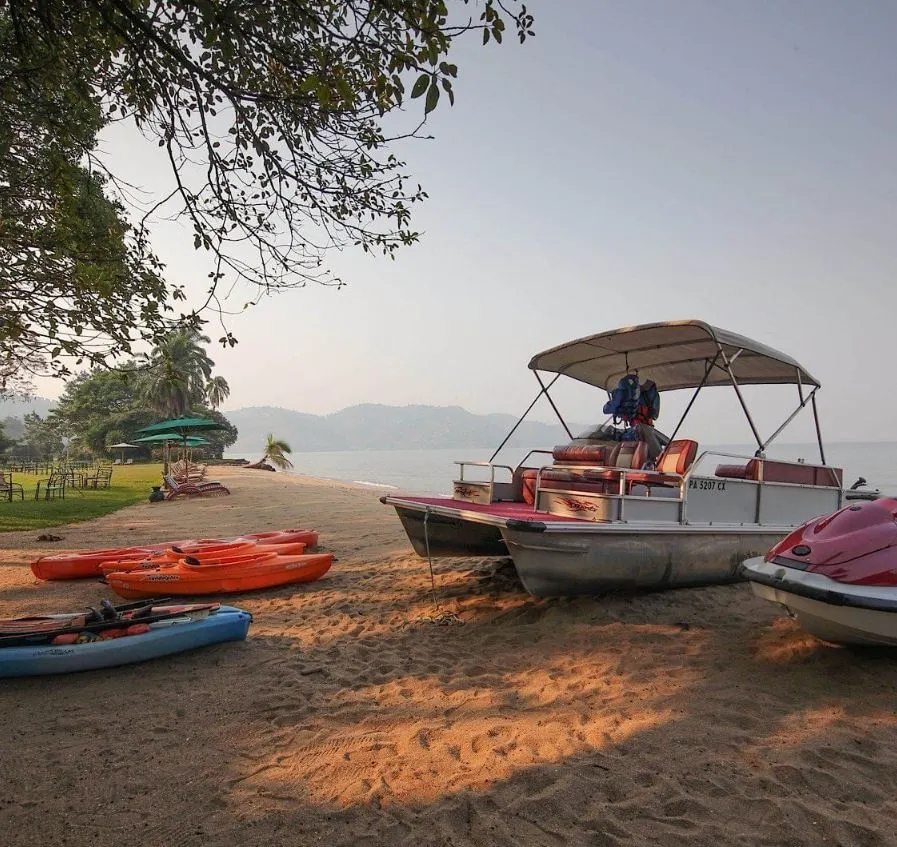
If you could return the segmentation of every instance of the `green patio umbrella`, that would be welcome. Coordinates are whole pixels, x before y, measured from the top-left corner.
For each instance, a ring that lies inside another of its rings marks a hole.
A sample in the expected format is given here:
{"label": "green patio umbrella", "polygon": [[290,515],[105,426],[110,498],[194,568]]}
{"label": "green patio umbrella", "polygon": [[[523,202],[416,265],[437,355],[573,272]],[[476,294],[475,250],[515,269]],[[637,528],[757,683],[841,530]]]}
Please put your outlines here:
{"label": "green patio umbrella", "polygon": [[223,429],[227,426],[213,419],[182,416],[157,423],[138,430],[138,433],[148,434],[163,433],[176,433],[183,438],[192,431],[199,430],[206,430]]}
{"label": "green patio umbrella", "polygon": [[186,439],[175,433],[160,433],[135,439],[135,442],[144,443],[179,442],[186,440],[187,446],[192,447],[211,444],[208,440],[199,436],[187,436]]}
{"label": "green patio umbrella", "polygon": [[208,440],[199,436],[182,436],[177,433],[170,433],[158,433],[140,438],[135,439],[135,442],[144,443],[161,443],[163,446],[163,456],[164,472],[167,473],[170,460],[169,447],[170,443],[183,443],[185,454],[187,447],[191,448],[211,444]]}
{"label": "green patio umbrella", "polygon": [[[189,433],[198,430],[213,430],[226,428],[225,424],[220,423],[214,419],[185,416],[179,417],[156,423],[138,430],[138,433],[149,435],[158,434],[177,435],[178,439],[182,441],[185,455],[187,450]],[[164,472],[168,472],[168,458],[167,455],[164,459]],[[177,440],[171,437],[171,441]]]}

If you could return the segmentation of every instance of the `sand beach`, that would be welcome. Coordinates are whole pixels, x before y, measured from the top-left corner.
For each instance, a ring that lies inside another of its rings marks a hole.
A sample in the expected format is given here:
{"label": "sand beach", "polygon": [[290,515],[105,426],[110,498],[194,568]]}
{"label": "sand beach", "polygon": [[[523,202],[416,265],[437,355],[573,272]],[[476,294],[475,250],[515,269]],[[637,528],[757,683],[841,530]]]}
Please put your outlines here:
{"label": "sand beach", "polygon": [[63,536],[57,543],[37,542],[37,531],[0,534],[0,617],[77,608],[114,595],[95,580],[38,584],[27,563],[44,552],[293,527],[315,528],[337,559],[329,575],[316,583],[227,597],[256,616],[248,640],[128,667],[56,677],[0,681],[0,756],[5,770],[0,801],[0,845],[184,845],[454,845],[883,845],[897,842],[897,653],[837,648],[816,641],[743,584],[645,595],[543,600],[527,596],[507,561],[437,561],[435,607],[427,563],[412,552],[393,510],[379,504],[377,489],[281,474],[217,467],[214,475],[233,489],[230,497],[135,506],[87,523],[45,530]]}

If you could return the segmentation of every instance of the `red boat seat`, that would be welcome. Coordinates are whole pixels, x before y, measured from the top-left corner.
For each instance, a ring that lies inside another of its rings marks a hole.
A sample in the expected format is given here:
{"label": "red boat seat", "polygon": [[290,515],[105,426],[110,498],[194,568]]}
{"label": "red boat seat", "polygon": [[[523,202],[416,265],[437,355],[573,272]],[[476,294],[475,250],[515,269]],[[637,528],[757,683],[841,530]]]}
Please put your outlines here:
{"label": "red boat seat", "polygon": [[697,441],[686,439],[679,439],[669,443],[657,461],[656,470],[661,473],[674,474],[684,474],[694,462],[697,455],[698,445]]}
{"label": "red boat seat", "polygon": [[[542,471],[540,486],[542,490],[565,490],[598,493],[603,493],[605,484],[603,480],[592,481],[590,472],[584,469],[581,471],[549,468]],[[535,488],[538,469],[528,468],[521,473],[522,491],[522,496],[525,503],[531,505],[535,504]]]}
{"label": "red boat seat", "polygon": [[[556,464],[581,464],[585,466],[606,466],[610,464],[612,451],[607,445],[587,444],[569,444],[555,446],[551,454]],[[535,487],[538,468],[524,468],[520,473],[522,498],[525,503],[533,505],[535,501]],[[573,472],[560,469],[556,471],[543,471],[542,480],[546,480],[546,474],[552,474],[551,479],[555,481],[575,484],[582,481],[582,477]]]}
{"label": "red boat seat", "polygon": [[568,444],[554,447],[552,453],[554,461],[560,464],[581,463],[601,466],[609,464],[611,450],[607,445],[585,444]]}
{"label": "red boat seat", "polygon": [[753,458],[744,465],[721,464],[716,469],[716,476],[759,481],[762,475],[764,481],[828,487],[840,487],[843,483],[843,469],[807,464],[797,464],[765,459]]}
{"label": "red boat seat", "polygon": [[719,477],[739,479],[743,479],[747,478],[748,465],[726,464],[719,464],[715,470],[715,475]]}
{"label": "red boat seat", "polygon": [[524,502],[530,505],[534,505],[535,487],[536,478],[538,470],[534,468],[525,468],[520,473],[522,498]]}
{"label": "red boat seat", "polygon": [[644,471],[639,473],[627,475],[631,490],[633,485],[677,487],[679,486],[681,477],[693,463],[697,455],[698,445],[696,441],[685,439],[670,442],[659,457],[654,471]]}
{"label": "red boat seat", "polygon": [[764,481],[789,483],[816,486],[838,487],[842,485],[842,469],[838,468],[829,469],[822,466],[806,464],[795,464],[754,458],[750,460],[747,465],[746,479],[759,480],[762,466],[762,477]]}
{"label": "red boat seat", "polygon": [[648,447],[647,442],[641,441],[624,441],[613,451],[610,463],[613,467],[628,469],[639,469],[646,463],[648,455]]}
{"label": "red boat seat", "polygon": [[605,469],[593,470],[585,467],[581,470],[555,469],[550,468],[543,471],[541,477],[541,489],[546,490],[565,490],[592,493],[602,493],[615,492],[619,486],[620,473],[613,468],[626,469],[639,469],[647,459],[647,442],[620,442],[611,452]]}

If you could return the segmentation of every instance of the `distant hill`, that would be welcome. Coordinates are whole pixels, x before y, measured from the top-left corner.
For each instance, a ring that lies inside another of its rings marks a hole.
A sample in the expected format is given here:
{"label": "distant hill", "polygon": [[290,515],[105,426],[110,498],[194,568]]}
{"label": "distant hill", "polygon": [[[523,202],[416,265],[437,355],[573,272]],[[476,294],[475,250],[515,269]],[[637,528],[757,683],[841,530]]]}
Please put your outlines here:
{"label": "distant hill", "polygon": [[[412,449],[430,449],[498,446],[518,418],[508,414],[475,415],[458,406],[443,407],[418,405],[400,407],[375,404],[361,404],[327,415],[319,416],[276,407],[249,407],[223,413],[239,430],[238,442],[227,451],[248,454],[258,454],[269,432],[288,442],[295,452]],[[551,446],[569,440],[562,427],[525,420],[507,444],[516,447]],[[574,434],[585,427],[570,424]]]}
{"label": "distant hill", "polygon": [[48,412],[57,405],[55,401],[40,397],[34,397],[30,399],[22,401],[18,400],[0,399],[0,420],[9,417],[23,418],[25,414],[35,412],[44,418]]}

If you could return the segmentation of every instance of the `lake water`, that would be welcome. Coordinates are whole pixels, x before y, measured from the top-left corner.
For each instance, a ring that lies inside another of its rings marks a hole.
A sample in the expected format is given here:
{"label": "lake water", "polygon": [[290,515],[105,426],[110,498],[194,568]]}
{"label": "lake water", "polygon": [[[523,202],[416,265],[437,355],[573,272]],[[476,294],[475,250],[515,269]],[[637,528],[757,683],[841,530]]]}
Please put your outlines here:
{"label": "lake water", "polygon": [[[412,492],[437,494],[449,491],[458,470],[454,460],[487,461],[495,448],[461,449],[316,452],[291,454],[295,472],[311,476],[359,483],[388,490],[395,489]],[[829,464],[844,468],[844,482],[850,486],[859,475],[865,477],[871,488],[878,488],[885,492],[897,493],[897,442],[863,443],[841,443],[826,444],[826,458]],[[818,462],[818,449],[809,444],[782,444],[769,449],[768,458],[794,459],[803,458],[808,462]],[[514,467],[528,452],[522,449],[506,449],[494,461]],[[754,450],[746,445],[719,445],[710,449],[750,456]],[[704,467],[710,474],[717,463],[735,461],[725,458],[709,457]],[[550,456],[538,455],[528,464],[550,463]],[[466,473],[467,477],[478,478],[472,473]]]}

